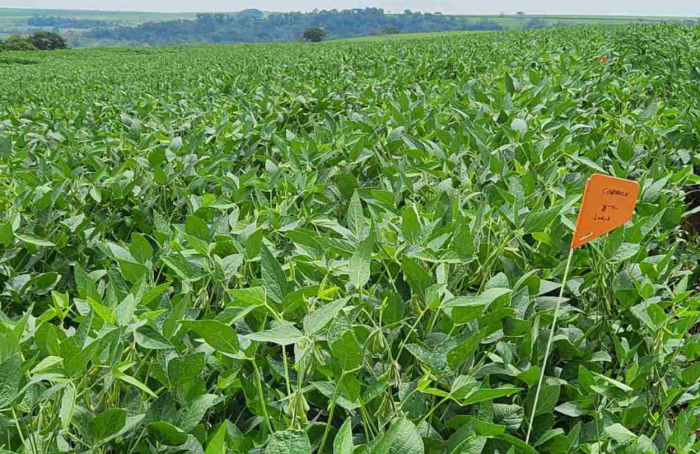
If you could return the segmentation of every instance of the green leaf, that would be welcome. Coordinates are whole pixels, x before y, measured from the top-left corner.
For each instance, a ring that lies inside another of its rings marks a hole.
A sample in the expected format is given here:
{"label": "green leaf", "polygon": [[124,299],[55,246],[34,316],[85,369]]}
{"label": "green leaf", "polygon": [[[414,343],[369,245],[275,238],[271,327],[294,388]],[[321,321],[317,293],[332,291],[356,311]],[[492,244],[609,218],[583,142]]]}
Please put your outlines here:
{"label": "green leaf", "polygon": [[683,382],[688,386],[689,386],[697,382],[700,377],[700,363],[696,363],[682,370],[681,375]]}
{"label": "green leaf", "polygon": [[239,304],[239,306],[245,306],[254,305],[252,306],[262,305],[266,303],[266,293],[264,287],[250,287],[252,288],[235,289],[231,289],[227,292],[238,301],[245,304]]}
{"label": "green leaf", "polygon": [[331,349],[334,358],[341,366],[343,370],[352,370],[362,365],[363,361],[363,352],[353,332],[351,331],[347,331],[331,344]]}
{"label": "green leaf", "polygon": [[10,246],[12,244],[14,237],[14,233],[12,227],[10,223],[4,223],[0,225],[0,245],[6,246]]}
{"label": "green leaf", "polygon": [[116,308],[115,312],[115,316],[118,326],[128,326],[133,318],[136,306],[136,302],[133,295],[129,294]]}
{"label": "green leaf", "polygon": [[243,336],[249,340],[261,342],[270,342],[275,344],[284,346],[294,344],[303,340],[304,336],[303,333],[296,328],[291,324],[284,323],[286,324],[277,324],[268,330],[256,333],[253,333]]}
{"label": "green leaf", "polygon": [[99,414],[93,419],[89,423],[90,430],[95,439],[102,440],[109,436],[118,432],[126,425],[126,410],[119,408],[107,410]]}
{"label": "green leaf", "polygon": [[264,243],[261,246],[261,255],[262,277],[268,297],[274,302],[280,304],[282,303],[287,292],[287,283],[286,276],[279,263]]}
{"label": "green leaf", "polygon": [[199,320],[195,321],[189,320],[183,320],[179,322],[187,329],[193,331],[198,335],[205,340],[205,342],[215,349],[228,354],[236,354],[239,350],[239,344],[237,334],[233,328],[220,322],[213,320]]}
{"label": "green leaf", "polygon": [[[93,360],[95,355],[100,352],[104,345],[111,345],[115,340],[119,338],[122,332],[121,328],[117,329],[113,329],[106,334],[102,334],[102,337],[92,342],[84,348],[78,351],[66,362],[64,368],[68,376],[73,377],[79,374],[84,373],[88,363]],[[84,320],[80,327],[87,323]],[[74,337],[78,335],[77,331]],[[89,314],[93,314],[92,310]]]}
{"label": "green leaf", "polygon": [[495,403],[493,407],[494,417],[493,416],[494,423],[500,424],[506,426],[507,430],[511,431],[516,431],[521,427],[524,417],[524,409],[519,405]]}
{"label": "green leaf", "polygon": [[148,268],[143,265],[136,263],[128,261],[122,260],[118,260],[123,277],[131,284],[135,284],[139,282],[149,272]]}
{"label": "green leaf", "polygon": [[625,445],[635,440],[636,436],[622,425],[618,423],[610,425],[604,428],[605,433],[612,439],[616,441],[619,445]]}
{"label": "green leaf", "polygon": [[195,263],[187,259],[179,253],[178,255],[161,256],[161,259],[182,279],[195,282],[207,276],[207,271]]}
{"label": "green leaf", "polygon": [[483,448],[487,439],[483,437],[477,437],[474,425],[474,421],[471,417],[465,416],[458,416],[451,419],[448,423],[450,427],[457,428],[457,431],[451,435],[447,441],[447,453],[451,454],[453,453],[472,452],[479,454]]}
{"label": "green leaf", "polygon": [[158,396],[149,388],[144,384],[135,378],[131,376],[127,375],[123,373],[114,373],[115,378],[116,378],[134,386],[143,391],[152,397],[157,398]]}
{"label": "green leaf", "polygon": [[623,139],[620,139],[617,148],[617,152],[621,159],[627,162],[632,161],[636,154],[634,147],[627,141]]}
{"label": "green leaf", "polygon": [[491,288],[486,290],[477,296],[468,296],[456,297],[446,302],[443,306],[446,307],[468,307],[475,306],[477,307],[482,306],[487,307],[497,299],[511,292],[511,290],[506,288]]}
{"label": "green leaf", "polygon": [[522,389],[511,387],[504,387],[500,388],[484,388],[474,391],[468,395],[462,405],[469,405],[480,402],[487,401],[491,401],[498,398],[508,396],[518,392]]}
{"label": "green leaf", "polygon": [[585,409],[577,402],[573,402],[573,401],[564,403],[555,407],[555,411],[556,411],[567,416],[576,418],[582,416],[589,414],[589,411]]}
{"label": "green leaf", "polygon": [[144,349],[157,350],[169,350],[173,348],[173,346],[170,341],[152,327],[148,325],[145,325],[138,328],[134,333],[134,338],[137,344]]}
{"label": "green leaf", "polygon": [[526,443],[518,438],[508,434],[502,433],[488,437],[491,438],[502,440],[516,447],[521,452],[527,454],[539,454],[536,450]]}
{"label": "green leaf", "polygon": [[455,324],[465,324],[483,316],[490,305],[495,301],[502,297],[511,293],[511,289],[501,288],[489,288],[481,294],[477,296],[463,296],[450,299],[443,304],[443,308],[452,308],[452,318]]}
{"label": "green leaf", "polygon": [[74,276],[77,288],[78,288],[78,295],[83,299],[92,298],[97,301],[101,301],[101,296],[98,291],[97,287],[92,279],[82,267],[79,263],[75,263],[74,268]]}
{"label": "green leaf", "polygon": [[[535,413],[535,417],[539,415],[552,412],[556,406],[560,393],[561,389],[560,385],[547,385],[543,384],[540,393]],[[525,401],[525,414],[528,419],[531,417],[533,409],[535,396],[537,390],[537,386],[531,387]]]}
{"label": "green leaf", "polygon": [[599,165],[590,159],[583,156],[578,156],[570,155],[569,157],[579,164],[590,168],[600,173],[606,174],[607,172]]}
{"label": "green leaf", "polygon": [[140,303],[147,306],[152,302],[158,299],[162,294],[166,292],[171,285],[169,281],[159,285],[147,291],[142,297]]}
{"label": "green leaf", "polygon": [[334,385],[329,382],[313,382],[312,385],[323,395],[330,400],[335,397],[337,405],[349,412],[351,412],[361,407],[359,400],[355,401],[351,401],[342,394],[342,390],[337,393],[335,392],[336,388]]}
{"label": "green leaf", "polygon": [[180,446],[186,443],[188,438],[187,433],[179,428],[165,421],[150,422],[146,427],[146,429],[150,435],[154,437],[160,444],[167,446]]}
{"label": "green leaf", "polygon": [[276,431],[271,437],[270,441],[265,450],[265,454],[309,454],[313,451],[308,436],[305,431],[295,430]]}
{"label": "green leaf", "polygon": [[638,244],[622,243],[613,256],[610,260],[611,263],[617,263],[622,262],[631,258],[635,256],[642,248],[642,246]]}
{"label": "green leaf", "polygon": [[565,454],[568,450],[570,443],[569,439],[564,434],[564,429],[558,428],[556,429],[549,430],[540,437],[534,445],[536,447],[542,446],[541,450],[545,450],[555,454]]}
{"label": "green leaf", "polygon": [[527,384],[528,387],[531,387],[538,383],[541,371],[539,367],[533,366],[518,375],[518,378]]}
{"label": "green leaf", "polygon": [[53,247],[57,245],[47,240],[39,238],[35,236],[31,235],[16,235],[17,238],[24,243],[39,247]]}
{"label": "green leaf", "polygon": [[351,418],[347,418],[344,422],[335,438],[333,445],[333,454],[353,454],[354,448],[352,433],[352,422]]}
{"label": "green leaf", "polygon": [[247,238],[245,245],[245,256],[248,260],[252,259],[256,257],[260,254],[262,244],[263,236],[263,229],[258,229]]}
{"label": "green leaf", "polygon": [[415,245],[419,244],[421,230],[421,226],[414,208],[409,206],[403,210],[402,225],[402,234],[405,240],[409,243]]}
{"label": "green leaf", "polygon": [[454,448],[450,451],[450,454],[481,454],[489,438],[482,436],[470,436],[459,443],[454,445]]}
{"label": "green leaf", "polygon": [[12,355],[0,364],[0,408],[4,407],[5,405],[13,400],[19,391],[19,387],[22,377],[22,366],[19,354],[16,353]]}
{"label": "green leaf", "polygon": [[410,287],[417,293],[422,296],[425,296],[425,292],[434,282],[430,275],[426,272],[420,264],[406,255],[403,255],[402,260],[402,268],[405,274]]}
{"label": "green leaf", "polygon": [[73,384],[69,382],[66,384],[61,401],[61,405],[59,413],[59,416],[61,423],[62,428],[64,429],[68,428],[73,416],[75,410],[76,402],[76,393]]}
{"label": "green leaf", "polygon": [[144,264],[148,261],[152,260],[153,256],[153,249],[149,241],[142,235],[138,233],[133,233],[131,237],[130,252],[135,259],[141,264]]}
{"label": "green leaf", "polygon": [[389,454],[424,454],[424,445],[420,435],[414,423],[407,419],[401,419],[396,423],[397,425],[395,439],[391,445],[389,450]]}
{"label": "green leaf", "polygon": [[594,373],[595,376],[600,378],[606,381],[621,390],[625,392],[632,392],[635,390],[629,386],[614,379],[608,377],[604,375],[596,373]]}
{"label": "green leaf", "polygon": [[168,182],[168,178],[166,174],[163,169],[159,166],[156,166],[154,170],[154,181],[159,185],[163,186],[167,184]]}
{"label": "green leaf", "polygon": [[370,234],[358,247],[352,256],[349,263],[349,274],[351,283],[358,289],[361,289],[369,281],[370,275],[371,256],[374,248],[375,240],[374,234]]}
{"label": "green leaf", "polygon": [[29,374],[35,374],[52,368],[63,361],[63,358],[54,356],[49,356],[44,358],[41,362],[32,368]]}
{"label": "green leaf", "polygon": [[0,157],[6,158],[10,158],[12,156],[13,146],[13,142],[11,137],[7,136],[0,136]]}
{"label": "green leaf", "polygon": [[220,425],[214,436],[207,447],[205,454],[226,454],[226,445],[225,441],[226,433],[226,423]]}
{"label": "green leaf", "polygon": [[177,387],[194,382],[205,366],[206,362],[206,357],[204,352],[199,352],[186,355],[187,356],[173,358],[168,363],[167,369],[170,382],[173,387]]}
{"label": "green leaf", "polygon": [[352,197],[349,205],[347,218],[348,228],[355,236],[357,242],[362,241],[366,223],[359,195],[357,190],[355,190]]}
{"label": "green leaf", "polygon": [[370,454],[389,454],[390,449],[397,437],[401,421],[400,419],[394,421],[387,432],[386,431],[379,441],[370,452]]}
{"label": "green leaf", "polygon": [[504,80],[506,92],[511,95],[515,94],[515,85],[513,80],[509,73],[505,73]]}
{"label": "green leaf", "polygon": [[90,306],[96,315],[105,322],[111,324],[115,324],[115,315],[113,309],[109,307],[103,305],[96,301],[92,298],[88,298],[88,302]]}
{"label": "green leaf", "polygon": [[672,433],[668,440],[668,443],[676,448],[678,452],[692,452],[692,448],[696,441],[695,432],[697,428],[697,416],[691,411],[684,409],[678,415],[675,419]]}
{"label": "green leaf", "polygon": [[201,421],[205,414],[216,402],[220,398],[214,394],[205,394],[198,397],[187,406],[181,409],[178,415],[178,427],[187,432],[193,431]]}
{"label": "green leaf", "polygon": [[580,389],[584,394],[588,394],[592,392],[592,388],[591,387],[596,385],[594,377],[591,372],[582,365],[579,365],[578,372],[578,381]]}
{"label": "green leaf", "polygon": [[409,420],[402,418],[394,421],[389,429],[375,446],[370,454],[424,454],[424,445],[416,426]]}
{"label": "green leaf", "polygon": [[525,120],[518,118],[514,118],[511,124],[511,128],[522,135],[523,134],[527,133],[528,129],[528,128],[527,124]]}
{"label": "green leaf", "polygon": [[205,242],[209,242],[210,236],[209,229],[207,225],[202,219],[197,216],[191,215],[186,218],[185,229],[186,233],[196,238]]}
{"label": "green leaf", "polygon": [[543,210],[535,210],[529,213],[525,218],[523,228],[525,234],[530,234],[534,232],[542,231],[546,228],[558,217],[562,210],[562,206],[557,206]]}
{"label": "green leaf", "polygon": [[314,312],[304,317],[304,331],[307,335],[311,334],[315,334],[322,330],[324,326],[334,318],[345,306],[349,300],[347,297],[322,306],[314,311]]}

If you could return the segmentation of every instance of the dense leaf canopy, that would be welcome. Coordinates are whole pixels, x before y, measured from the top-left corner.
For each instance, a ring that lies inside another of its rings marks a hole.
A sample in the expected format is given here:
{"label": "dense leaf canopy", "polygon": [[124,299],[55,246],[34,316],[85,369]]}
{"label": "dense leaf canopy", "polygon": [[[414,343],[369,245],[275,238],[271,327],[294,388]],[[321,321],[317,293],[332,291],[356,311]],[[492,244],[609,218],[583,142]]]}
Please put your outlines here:
{"label": "dense leaf canopy", "polygon": [[[697,188],[700,139],[700,28],[675,25],[580,27],[512,33],[468,34],[408,40],[43,52],[0,54],[0,450],[19,452],[350,454],[358,447],[366,454],[697,452],[700,340],[698,333],[698,237],[687,195]],[[632,222],[576,251],[552,339],[549,335],[579,202],[587,178],[595,172],[636,180],[643,190]],[[537,406],[534,397],[548,341],[552,349]],[[535,416],[530,443],[524,443],[531,414]]]}

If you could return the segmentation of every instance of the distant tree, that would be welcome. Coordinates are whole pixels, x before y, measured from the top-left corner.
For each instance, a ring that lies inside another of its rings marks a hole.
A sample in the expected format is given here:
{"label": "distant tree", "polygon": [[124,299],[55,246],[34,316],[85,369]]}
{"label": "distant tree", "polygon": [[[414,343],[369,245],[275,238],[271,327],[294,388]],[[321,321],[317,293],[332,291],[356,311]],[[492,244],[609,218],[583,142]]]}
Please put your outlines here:
{"label": "distant tree", "polygon": [[264,14],[261,10],[257,9],[247,9],[240,12],[239,12],[238,16],[242,18],[260,19],[264,19]]}
{"label": "distant tree", "polygon": [[548,24],[544,19],[538,18],[531,18],[524,24],[524,29],[536,29],[545,28],[549,25]]}
{"label": "distant tree", "polygon": [[67,48],[67,42],[65,38],[58,34],[53,32],[37,32],[30,36],[29,39],[33,46],[40,50],[50,50],[63,49]]}
{"label": "distant tree", "polygon": [[409,9],[405,9],[404,12],[405,15],[412,15],[412,11]]}
{"label": "distant tree", "polygon": [[0,49],[8,51],[26,51],[37,50],[37,49],[28,38],[23,37],[16,35],[11,36],[4,42],[0,41]]}
{"label": "distant tree", "polygon": [[383,34],[388,35],[392,35],[399,34],[399,29],[396,27],[392,25],[387,25],[383,30]]}
{"label": "distant tree", "polygon": [[515,14],[517,14],[517,16],[521,17],[521,18],[525,16],[525,12],[521,11],[519,11]]}
{"label": "distant tree", "polygon": [[226,13],[196,13],[196,20],[203,23],[217,24],[221,24],[232,21],[232,17]]}
{"label": "distant tree", "polygon": [[327,37],[327,32],[323,28],[317,27],[310,27],[305,30],[303,34],[303,39],[306,41],[315,42],[319,42],[323,41],[323,39]]}
{"label": "distant tree", "polygon": [[372,29],[370,33],[373,36],[380,36],[382,33],[383,32],[378,29]]}
{"label": "distant tree", "polygon": [[[336,38],[346,38],[371,35],[374,29],[381,33],[389,26],[394,27],[402,33],[411,33],[466,30],[503,30],[502,26],[494,21],[486,19],[478,22],[466,21],[463,17],[407,11],[402,14],[388,14],[381,8],[357,8],[344,10],[320,10],[306,13],[296,12],[264,14],[263,18],[257,19],[248,12],[228,15],[219,13],[198,13],[195,20],[176,20],[156,22],[148,22],[135,26],[99,27],[85,33],[82,37],[94,39],[108,39],[125,43],[159,45],[191,43],[261,42],[278,41],[308,41],[323,40],[327,35]],[[325,32],[304,34],[308,29],[321,29]]]}
{"label": "distant tree", "polygon": [[113,25],[113,22],[109,21],[85,19],[75,19],[64,17],[38,16],[34,16],[27,19],[27,25],[41,27],[69,28],[76,29],[88,29],[98,27],[105,27]]}

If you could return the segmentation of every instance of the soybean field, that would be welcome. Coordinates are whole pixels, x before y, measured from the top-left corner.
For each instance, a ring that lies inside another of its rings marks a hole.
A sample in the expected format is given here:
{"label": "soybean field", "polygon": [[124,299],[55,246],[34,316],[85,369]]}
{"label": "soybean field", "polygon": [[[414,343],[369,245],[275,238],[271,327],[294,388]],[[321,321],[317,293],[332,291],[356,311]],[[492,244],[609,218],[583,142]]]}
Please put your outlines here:
{"label": "soybean field", "polygon": [[[251,45],[224,45],[0,53],[0,453],[413,454],[688,454],[700,452],[700,27],[673,24],[591,25],[531,31],[434,35],[425,38]],[[642,190],[631,222],[575,251],[568,280],[562,290],[565,264],[585,181],[595,172],[635,180]],[[550,337],[559,293],[563,290],[558,316]]]}

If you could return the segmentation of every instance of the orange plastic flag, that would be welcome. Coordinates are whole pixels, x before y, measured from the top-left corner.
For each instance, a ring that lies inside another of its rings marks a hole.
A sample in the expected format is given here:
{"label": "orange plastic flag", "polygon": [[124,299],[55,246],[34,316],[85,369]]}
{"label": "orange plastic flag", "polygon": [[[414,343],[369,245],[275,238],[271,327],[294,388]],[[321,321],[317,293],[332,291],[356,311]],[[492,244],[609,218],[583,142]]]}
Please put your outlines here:
{"label": "orange plastic flag", "polygon": [[573,238],[571,244],[572,249],[578,248],[599,237],[623,225],[632,218],[640,190],[638,182],[599,174],[593,174],[586,183],[582,202]]}

